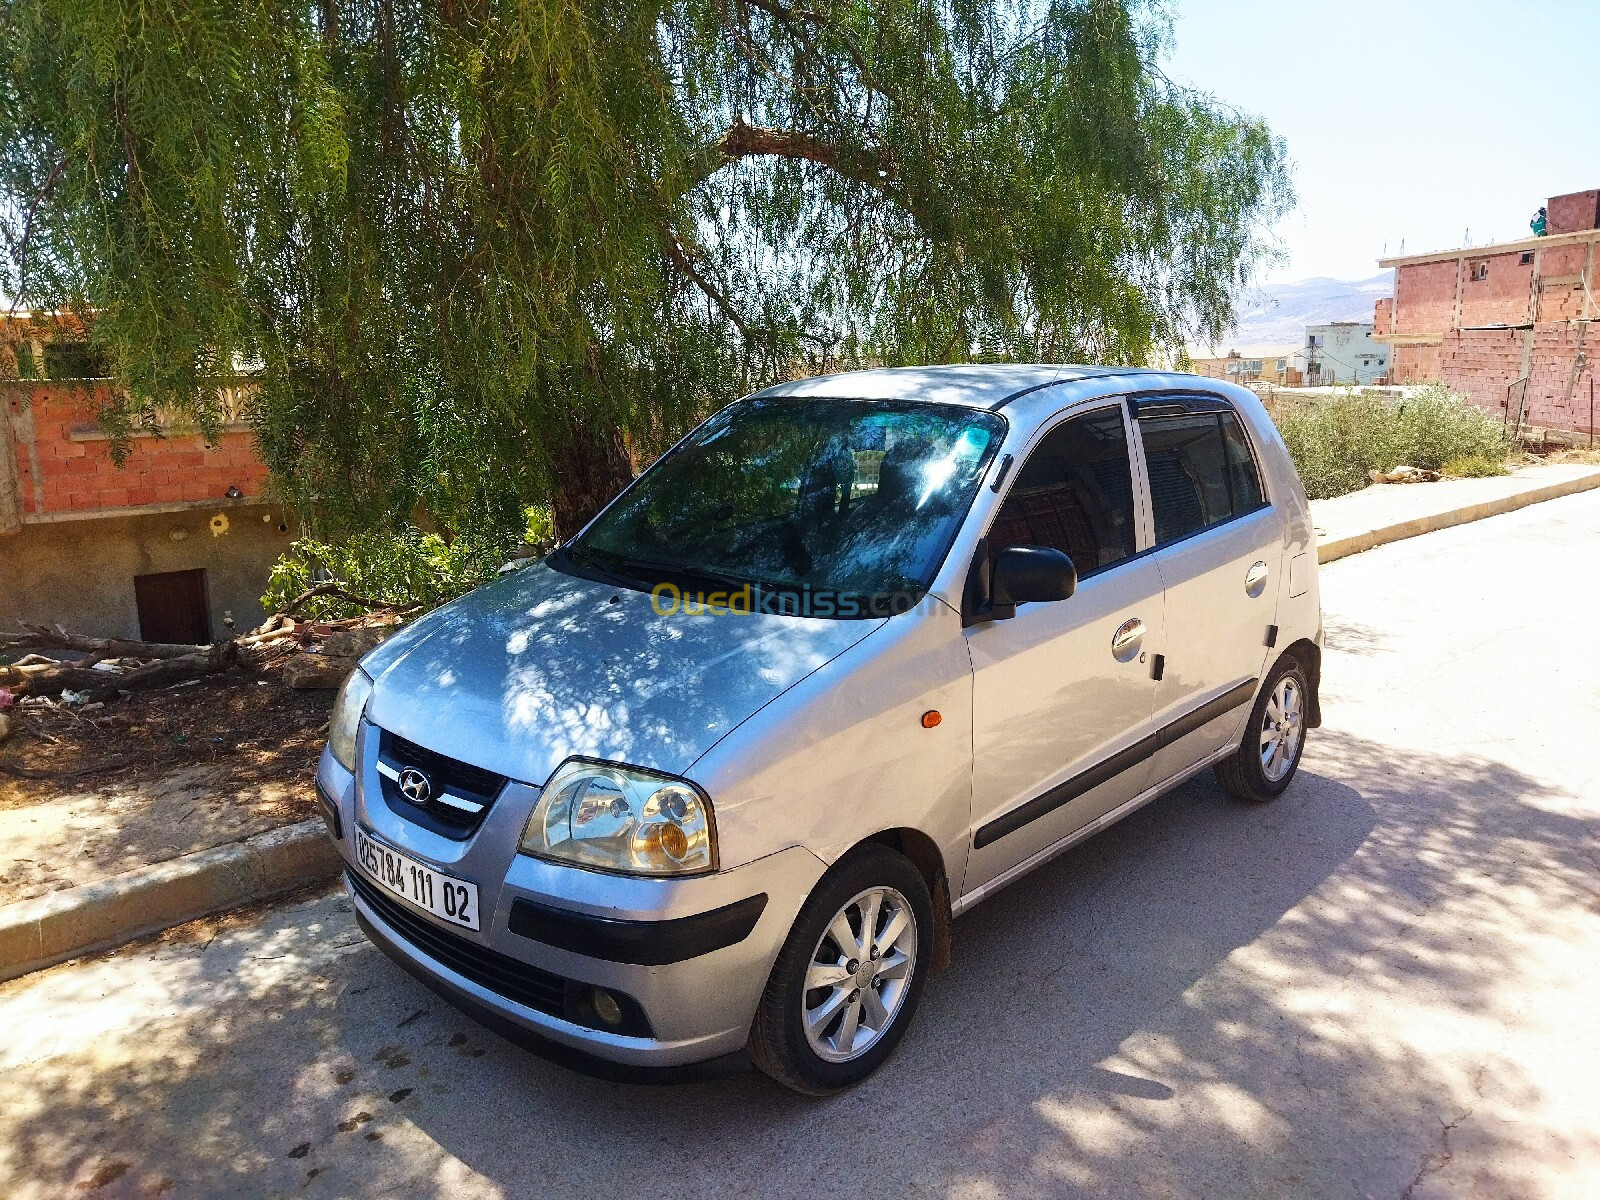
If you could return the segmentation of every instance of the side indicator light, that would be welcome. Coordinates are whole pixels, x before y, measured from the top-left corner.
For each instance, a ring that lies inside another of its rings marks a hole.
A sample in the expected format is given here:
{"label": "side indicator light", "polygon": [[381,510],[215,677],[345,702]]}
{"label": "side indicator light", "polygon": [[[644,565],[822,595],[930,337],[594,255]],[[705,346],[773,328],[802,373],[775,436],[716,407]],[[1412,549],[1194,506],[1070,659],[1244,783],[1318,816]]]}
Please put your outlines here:
{"label": "side indicator light", "polygon": [[921,724],[924,728],[931,729],[939,725],[942,720],[942,714],[937,710],[929,710],[921,716]]}

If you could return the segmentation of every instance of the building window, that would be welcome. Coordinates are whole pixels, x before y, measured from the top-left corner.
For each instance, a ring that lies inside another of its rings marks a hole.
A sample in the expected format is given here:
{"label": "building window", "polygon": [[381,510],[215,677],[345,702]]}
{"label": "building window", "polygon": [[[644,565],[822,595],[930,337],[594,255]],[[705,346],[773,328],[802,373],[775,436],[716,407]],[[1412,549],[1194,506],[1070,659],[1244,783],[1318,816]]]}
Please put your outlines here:
{"label": "building window", "polygon": [[1520,257],[1520,265],[1532,265],[1534,258],[1534,253],[1530,251],[1528,252],[1523,252]]}
{"label": "building window", "polygon": [[1486,279],[1488,271],[1488,262],[1484,260],[1469,265],[1469,279],[1473,281],[1481,281]]}

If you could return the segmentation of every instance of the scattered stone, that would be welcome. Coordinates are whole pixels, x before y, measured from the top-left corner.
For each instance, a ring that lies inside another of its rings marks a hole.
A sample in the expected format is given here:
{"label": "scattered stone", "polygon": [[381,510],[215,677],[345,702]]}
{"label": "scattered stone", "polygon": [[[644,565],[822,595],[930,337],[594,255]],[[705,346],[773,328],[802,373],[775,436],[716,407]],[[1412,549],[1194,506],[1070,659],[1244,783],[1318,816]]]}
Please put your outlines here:
{"label": "scattered stone", "polygon": [[322,653],[326,655],[359,658],[388,638],[395,630],[394,626],[387,627],[371,625],[366,625],[348,629],[340,629],[329,633],[323,640]]}
{"label": "scattered stone", "polygon": [[282,669],[282,677],[285,684],[293,689],[333,689],[339,687],[356,665],[355,657],[337,656],[309,653],[300,653],[289,659]]}

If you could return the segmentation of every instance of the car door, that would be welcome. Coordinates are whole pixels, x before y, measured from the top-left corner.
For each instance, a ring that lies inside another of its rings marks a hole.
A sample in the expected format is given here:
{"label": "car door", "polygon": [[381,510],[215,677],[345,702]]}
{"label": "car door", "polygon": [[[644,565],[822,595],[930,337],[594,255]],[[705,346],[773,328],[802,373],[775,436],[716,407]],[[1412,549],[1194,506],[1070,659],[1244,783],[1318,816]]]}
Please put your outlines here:
{"label": "car door", "polygon": [[1080,574],[1075,594],[1060,602],[1018,605],[1015,617],[968,626],[965,633],[974,673],[973,839],[963,890],[971,892],[1139,793],[1149,773],[1140,748],[1150,729],[1155,687],[1145,659],[1145,644],[1162,636],[1162,581],[1153,560],[1139,555],[1141,535],[1131,468],[1129,419],[1121,401],[1069,413],[1036,439],[987,532],[988,554],[1013,545],[1042,545],[1065,551]]}
{"label": "car door", "polygon": [[1265,666],[1274,638],[1283,549],[1281,516],[1264,493],[1252,443],[1236,411],[1220,396],[1144,397],[1135,401],[1141,462],[1150,498],[1155,544],[1153,555],[1165,589],[1165,632],[1161,645],[1154,722],[1158,749],[1151,760],[1151,781],[1158,784],[1235,742]]}

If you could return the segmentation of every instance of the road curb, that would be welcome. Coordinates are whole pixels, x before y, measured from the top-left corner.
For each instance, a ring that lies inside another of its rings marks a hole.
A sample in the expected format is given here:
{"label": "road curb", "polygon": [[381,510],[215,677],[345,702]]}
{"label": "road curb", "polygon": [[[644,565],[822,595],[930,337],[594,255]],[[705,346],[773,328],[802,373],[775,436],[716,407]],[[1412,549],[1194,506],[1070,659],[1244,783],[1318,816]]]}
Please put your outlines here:
{"label": "road curb", "polygon": [[1318,548],[1318,562],[1323,564],[1382,545],[1513,511],[1534,504],[1600,487],[1600,470],[1589,474],[1438,513],[1430,514],[1321,543]]}
{"label": "road curb", "polygon": [[278,895],[304,885],[335,877],[341,861],[319,818],[259,834],[245,840],[129,871],[106,879],[0,907],[0,982],[85,954],[97,952],[198,917]]}

